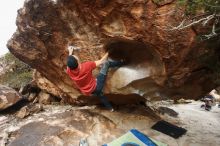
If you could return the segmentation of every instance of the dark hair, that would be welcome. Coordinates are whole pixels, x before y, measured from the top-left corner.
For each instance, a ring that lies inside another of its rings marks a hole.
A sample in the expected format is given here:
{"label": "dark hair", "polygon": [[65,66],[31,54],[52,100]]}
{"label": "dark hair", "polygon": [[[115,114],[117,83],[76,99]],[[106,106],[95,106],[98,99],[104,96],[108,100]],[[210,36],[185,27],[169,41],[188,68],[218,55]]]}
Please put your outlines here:
{"label": "dark hair", "polygon": [[68,56],[67,61],[67,66],[72,70],[76,69],[78,67],[78,63],[77,59],[73,56]]}

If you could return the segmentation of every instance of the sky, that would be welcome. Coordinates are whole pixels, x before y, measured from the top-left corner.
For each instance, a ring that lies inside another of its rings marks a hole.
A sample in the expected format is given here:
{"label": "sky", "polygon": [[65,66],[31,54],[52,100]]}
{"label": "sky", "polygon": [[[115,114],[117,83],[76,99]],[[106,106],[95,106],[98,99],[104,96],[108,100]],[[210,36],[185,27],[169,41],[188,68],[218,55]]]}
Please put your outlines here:
{"label": "sky", "polygon": [[17,10],[22,7],[23,7],[24,0],[3,0],[5,1],[1,1],[0,8],[0,21],[1,19],[0,26],[0,56],[1,56],[9,51],[8,50],[6,46],[7,42],[11,37],[16,30],[17,27],[16,26],[15,21],[16,23]]}

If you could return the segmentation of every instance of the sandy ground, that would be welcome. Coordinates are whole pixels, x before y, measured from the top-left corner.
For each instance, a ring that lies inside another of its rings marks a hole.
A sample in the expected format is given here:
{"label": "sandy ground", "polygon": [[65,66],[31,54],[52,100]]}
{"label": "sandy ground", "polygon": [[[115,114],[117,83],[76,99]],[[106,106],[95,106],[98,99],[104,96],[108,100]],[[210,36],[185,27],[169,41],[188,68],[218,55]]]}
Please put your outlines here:
{"label": "sandy ground", "polygon": [[178,119],[180,123],[179,124],[179,125],[188,130],[186,135],[183,136],[177,140],[177,142],[178,146],[188,146],[186,145],[193,146],[219,146],[220,144],[220,109],[216,106],[212,107],[212,111],[207,111],[203,109],[200,108],[202,102],[197,101],[189,104],[188,104],[173,105],[169,107],[179,113]]}
{"label": "sandy ground", "polygon": [[[131,128],[135,128],[141,131],[147,135],[157,140],[167,144],[170,146],[219,146],[220,144],[220,110],[217,106],[213,107],[211,111],[207,111],[199,107],[203,104],[203,103],[199,101],[193,101],[192,103],[184,104],[170,104],[169,101],[167,105],[163,103],[161,106],[164,106],[174,110],[175,111],[180,114],[176,117],[172,117],[166,114],[165,114],[161,116],[163,119],[180,127],[187,129],[187,133],[181,137],[177,139],[175,139],[171,137],[157,131],[151,129],[151,126],[156,123],[155,122],[154,120],[149,120],[146,123],[146,119],[137,119],[135,120],[131,118],[128,120],[130,120],[129,124],[122,123],[124,124],[118,127],[122,127],[124,125],[127,129]],[[110,114],[106,115],[108,118],[117,123],[119,123],[127,118],[127,119],[130,117],[122,116],[122,117],[118,115],[117,117],[111,116],[118,113],[113,113],[115,114]]]}

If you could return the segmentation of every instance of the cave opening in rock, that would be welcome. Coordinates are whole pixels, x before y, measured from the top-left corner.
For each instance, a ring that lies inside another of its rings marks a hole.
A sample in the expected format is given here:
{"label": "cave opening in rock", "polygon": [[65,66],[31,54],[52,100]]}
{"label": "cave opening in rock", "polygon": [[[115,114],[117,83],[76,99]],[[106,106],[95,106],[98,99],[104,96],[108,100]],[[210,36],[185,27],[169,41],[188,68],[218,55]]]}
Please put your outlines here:
{"label": "cave opening in rock", "polygon": [[[111,40],[104,46],[105,50],[109,52],[109,57],[115,60],[119,60],[124,59],[127,63],[128,64],[116,70],[111,76],[110,83],[106,83],[113,87],[113,89],[120,89],[133,83],[138,81],[142,82],[144,82],[140,80],[145,80],[146,83],[146,79],[152,79],[157,83],[161,83],[162,81],[160,77],[164,75],[164,66],[160,58],[160,56],[155,50],[154,46],[138,41],[115,39],[116,40]],[[140,88],[142,87],[138,87],[136,88]],[[142,83],[141,86],[143,85]]]}
{"label": "cave opening in rock", "polygon": [[135,41],[123,40],[117,39],[119,40],[112,40],[107,43],[104,48],[109,52],[109,56],[113,59],[117,60],[124,59],[130,64],[136,65],[145,62],[151,62],[153,59],[154,58],[153,53],[149,45],[144,44],[146,43]]}
{"label": "cave opening in rock", "polygon": [[[155,50],[154,46],[149,45],[145,43],[137,41],[125,40],[118,39],[114,40],[110,40],[104,47],[105,51],[109,53],[109,57],[114,60],[119,60],[124,59],[128,63],[120,68],[111,69],[108,74],[108,79],[105,85],[105,90],[104,92],[111,102],[115,104],[115,105],[140,103],[145,101],[145,95],[150,96],[152,92],[156,93],[160,87],[159,87],[158,83],[162,82],[161,76],[165,75],[164,74],[164,66],[160,58],[160,56]],[[92,97],[87,98],[82,96],[80,99],[84,100],[84,102],[97,104],[96,98],[90,98]],[[89,102],[85,100],[90,100]]]}

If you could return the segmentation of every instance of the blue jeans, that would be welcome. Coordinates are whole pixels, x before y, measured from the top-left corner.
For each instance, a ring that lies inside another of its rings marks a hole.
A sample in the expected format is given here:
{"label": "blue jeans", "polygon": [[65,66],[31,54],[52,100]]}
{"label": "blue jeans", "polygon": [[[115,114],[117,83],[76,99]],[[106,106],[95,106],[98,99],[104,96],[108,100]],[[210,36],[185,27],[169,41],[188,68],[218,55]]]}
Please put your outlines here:
{"label": "blue jeans", "polygon": [[92,93],[94,95],[99,97],[102,102],[105,106],[106,108],[110,109],[114,108],[112,106],[107,99],[106,95],[105,97],[104,95],[102,90],[103,90],[106,78],[108,71],[109,68],[115,67],[119,67],[123,65],[124,63],[121,61],[106,61],[103,65],[101,69],[99,74],[98,75],[96,79],[97,79],[97,83],[96,88]]}

